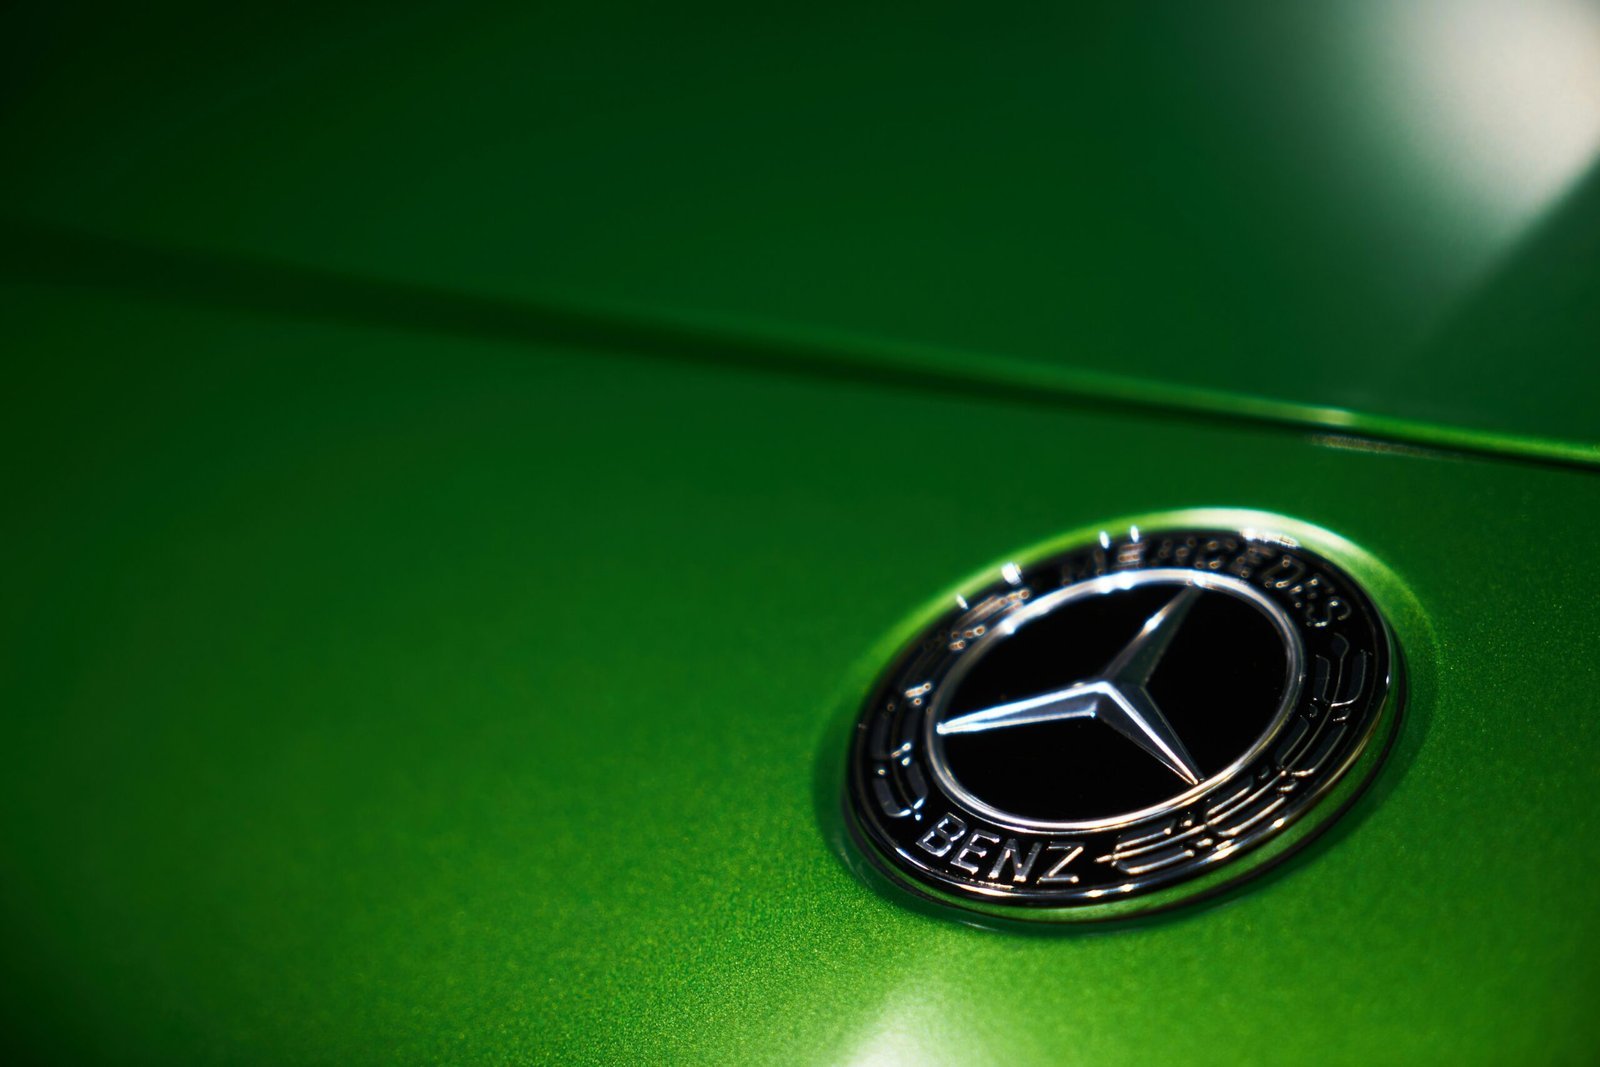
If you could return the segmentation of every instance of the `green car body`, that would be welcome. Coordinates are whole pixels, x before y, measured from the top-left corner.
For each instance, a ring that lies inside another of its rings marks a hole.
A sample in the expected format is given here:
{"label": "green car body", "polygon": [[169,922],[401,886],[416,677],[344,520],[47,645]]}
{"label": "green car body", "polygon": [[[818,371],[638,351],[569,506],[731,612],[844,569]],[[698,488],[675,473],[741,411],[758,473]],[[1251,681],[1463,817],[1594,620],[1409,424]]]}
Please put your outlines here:
{"label": "green car body", "polygon": [[[1591,1062],[1600,1052],[1600,615],[1593,572],[1600,511],[1600,14],[1585,6],[1226,5],[1131,10],[651,10],[587,5],[522,11],[16,7],[7,13],[0,214],[6,593],[0,600],[5,1044],[24,1062]],[[1116,519],[1210,508],[1250,509],[1327,530],[1356,549],[1406,662],[1403,713],[1389,757],[1351,811],[1291,859],[1217,899],[1087,929],[981,921],[887,885],[847,839],[839,792],[847,729],[865,688],[928,605],[995,560]]]}

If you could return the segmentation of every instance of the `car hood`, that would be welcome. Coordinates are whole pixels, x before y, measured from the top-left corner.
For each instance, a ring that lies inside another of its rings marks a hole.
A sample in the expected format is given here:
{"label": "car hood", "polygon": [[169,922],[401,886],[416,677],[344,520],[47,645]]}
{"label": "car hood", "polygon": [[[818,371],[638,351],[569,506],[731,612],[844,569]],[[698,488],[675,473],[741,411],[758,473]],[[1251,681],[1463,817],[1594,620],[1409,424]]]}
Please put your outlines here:
{"label": "car hood", "polygon": [[1282,417],[1409,438],[1431,423],[1495,444],[1592,460],[1599,429],[1592,389],[1572,369],[1600,330],[1595,249],[1600,188],[1592,172],[1600,140],[1600,16],[1583,4],[1435,4],[1306,10],[1250,3],[1137,14],[1113,7],[990,20],[967,10],[819,9],[786,19],[729,7],[661,12],[618,3],[444,15],[422,7],[380,19],[339,7],[296,19],[179,6],[78,17],[50,9],[12,15],[32,47],[17,63],[2,130],[14,152],[0,187],[9,220],[201,252],[697,328],[731,336],[758,362],[764,340],[809,346],[878,371],[920,371],[1041,390],[1123,395],[1159,385],[1165,401]]}

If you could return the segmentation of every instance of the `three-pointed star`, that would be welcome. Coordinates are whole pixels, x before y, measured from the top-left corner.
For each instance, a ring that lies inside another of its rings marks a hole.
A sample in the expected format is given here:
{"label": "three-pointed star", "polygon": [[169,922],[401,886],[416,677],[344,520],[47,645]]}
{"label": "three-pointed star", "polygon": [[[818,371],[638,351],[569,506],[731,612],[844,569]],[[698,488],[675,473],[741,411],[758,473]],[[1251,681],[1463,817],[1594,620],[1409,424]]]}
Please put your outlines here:
{"label": "three-pointed star", "polygon": [[1189,586],[1148,619],[1139,632],[1099,674],[1061,690],[967,713],[936,725],[939,735],[963,734],[1075,718],[1093,718],[1110,727],[1144,749],[1192,786],[1201,780],[1202,773],[1160,711],[1146,688],[1159,662],[1201,590]]}

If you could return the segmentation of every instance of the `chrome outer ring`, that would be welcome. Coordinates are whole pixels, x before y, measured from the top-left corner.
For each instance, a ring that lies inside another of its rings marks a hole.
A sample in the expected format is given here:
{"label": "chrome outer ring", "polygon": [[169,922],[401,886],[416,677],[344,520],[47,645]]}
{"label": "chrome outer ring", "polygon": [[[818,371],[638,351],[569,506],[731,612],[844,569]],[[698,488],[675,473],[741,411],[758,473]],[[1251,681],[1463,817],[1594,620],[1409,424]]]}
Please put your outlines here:
{"label": "chrome outer ring", "polygon": [[[1110,532],[1027,563],[1008,563],[960,595],[910,642],[878,681],[857,715],[846,774],[847,825],[869,859],[896,882],[920,895],[996,914],[1067,921],[1124,916],[1177,902],[1243,878],[1307,840],[1348,804],[1380,765],[1398,721],[1397,650],[1391,630],[1369,595],[1345,569],[1296,539],[1259,528],[1204,526]],[[1291,692],[1259,741],[1230,766],[1165,804],[1095,823],[1046,823],[1000,811],[967,791],[945,765],[935,728],[948,688],[1005,633],[1075,598],[1133,585],[1176,581],[1222,591],[1262,606],[1281,634],[1287,624]],[[1033,854],[1026,877],[1017,877],[1017,859]]]}

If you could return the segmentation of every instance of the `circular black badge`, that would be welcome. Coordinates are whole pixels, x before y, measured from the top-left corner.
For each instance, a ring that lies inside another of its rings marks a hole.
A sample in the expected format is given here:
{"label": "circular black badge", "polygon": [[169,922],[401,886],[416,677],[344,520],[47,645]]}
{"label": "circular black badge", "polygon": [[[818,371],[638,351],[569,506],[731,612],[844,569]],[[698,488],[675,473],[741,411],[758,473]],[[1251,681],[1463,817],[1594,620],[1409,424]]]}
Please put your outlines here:
{"label": "circular black badge", "polygon": [[901,655],[866,702],[854,731],[847,788],[854,829],[887,871],[930,895],[995,911],[1017,906],[1032,917],[1085,918],[1142,910],[1132,899],[1160,907],[1185,895],[1174,883],[1215,884],[1214,870],[1243,876],[1343,807],[1329,798],[1351,793],[1375,768],[1396,716],[1390,700],[1391,637],[1375,606],[1347,573],[1291,538],[1254,529],[1140,529],[1134,527],[1025,566],[1006,564],[989,587],[960,598]]}

